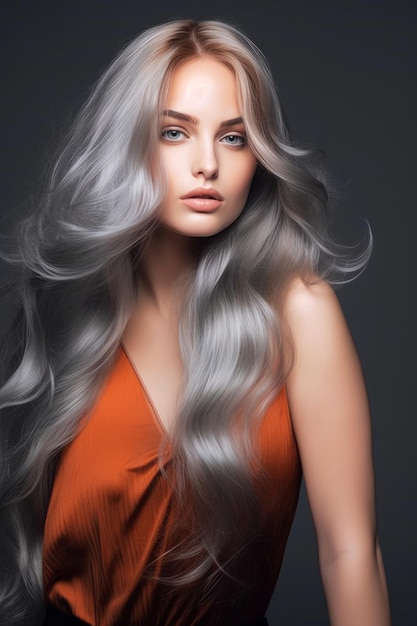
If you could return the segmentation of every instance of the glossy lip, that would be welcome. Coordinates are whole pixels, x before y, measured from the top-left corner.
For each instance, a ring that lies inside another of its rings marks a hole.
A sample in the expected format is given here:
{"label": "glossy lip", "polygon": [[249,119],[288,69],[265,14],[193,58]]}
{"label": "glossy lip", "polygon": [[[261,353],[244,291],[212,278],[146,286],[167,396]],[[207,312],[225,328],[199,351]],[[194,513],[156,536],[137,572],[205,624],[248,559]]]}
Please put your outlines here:
{"label": "glossy lip", "polygon": [[220,201],[224,199],[218,191],[213,188],[208,188],[200,187],[192,190],[186,194],[181,197],[181,199],[196,198],[203,198],[214,199]]}
{"label": "glossy lip", "polygon": [[220,207],[223,201],[223,198],[219,192],[213,188],[206,188],[201,187],[194,189],[180,198],[186,206],[197,212],[210,212],[214,211]]}

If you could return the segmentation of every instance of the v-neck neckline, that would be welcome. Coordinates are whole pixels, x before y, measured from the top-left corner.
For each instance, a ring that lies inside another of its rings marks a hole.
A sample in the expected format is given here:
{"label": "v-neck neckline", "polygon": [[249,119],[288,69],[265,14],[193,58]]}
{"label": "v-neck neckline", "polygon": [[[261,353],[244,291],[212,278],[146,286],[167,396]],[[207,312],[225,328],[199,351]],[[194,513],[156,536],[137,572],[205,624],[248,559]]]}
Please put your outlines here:
{"label": "v-neck neckline", "polygon": [[159,413],[155,406],[150,394],[132,359],[123,342],[121,342],[121,348],[126,358],[137,381],[153,415],[154,421],[165,437],[168,438],[170,437],[169,432],[167,428],[163,422]]}

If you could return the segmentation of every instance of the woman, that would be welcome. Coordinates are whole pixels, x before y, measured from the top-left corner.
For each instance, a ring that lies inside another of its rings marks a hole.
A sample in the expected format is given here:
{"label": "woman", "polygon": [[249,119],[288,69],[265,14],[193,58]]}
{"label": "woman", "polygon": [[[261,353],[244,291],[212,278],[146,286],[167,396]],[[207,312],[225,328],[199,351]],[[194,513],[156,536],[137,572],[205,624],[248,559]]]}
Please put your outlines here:
{"label": "woman", "polygon": [[311,166],[311,153],[291,145],[267,65],[258,49],[236,29],[218,22],[177,21],[148,30],[125,49],[104,74],[78,118],[52,173],[39,211],[21,227],[18,261],[23,269],[21,285],[22,313],[15,327],[22,337],[2,390],[2,538],[5,560],[0,613],[7,624],[40,623],[46,599],[46,624],[261,624],[273,590],[296,505],[302,466],[318,538],[321,570],[332,625],[388,625],[389,613],[383,566],[376,536],[370,422],[361,371],[343,316],[328,281],[341,280],[364,266],[369,252],[354,262],[347,261],[330,241],[326,228],[326,190]]}

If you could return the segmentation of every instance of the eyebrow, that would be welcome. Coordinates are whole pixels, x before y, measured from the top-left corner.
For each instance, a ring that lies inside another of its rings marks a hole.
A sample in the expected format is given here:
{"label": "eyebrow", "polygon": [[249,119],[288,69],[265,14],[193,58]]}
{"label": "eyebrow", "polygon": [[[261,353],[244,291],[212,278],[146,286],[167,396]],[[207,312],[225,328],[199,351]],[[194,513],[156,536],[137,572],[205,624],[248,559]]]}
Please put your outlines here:
{"label": "eyebrow", "polygon": [[[200,121],[196,117],[183,113],[173,110],[169,109],[163,111],[163,115],[169,117],[183,121],[189,122],[194,125],[198,125]],[[240,124],[243,124],[243,117],[237,117],[221,122],[220,127],[222,128],[229,127]]]}

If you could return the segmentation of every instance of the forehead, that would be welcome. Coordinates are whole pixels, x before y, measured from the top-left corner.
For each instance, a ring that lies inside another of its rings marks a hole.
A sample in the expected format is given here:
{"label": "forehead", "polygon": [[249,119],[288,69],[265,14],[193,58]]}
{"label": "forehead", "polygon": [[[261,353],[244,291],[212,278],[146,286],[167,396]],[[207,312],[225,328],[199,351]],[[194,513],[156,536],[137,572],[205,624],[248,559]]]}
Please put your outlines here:
{"label": "forehead", "polygon": [[240,108],[236,78],[234,72],[223,63],[209,57],[204,57],[183,62],[176,67],[172,75],[167,92],[166,108],[173,109],[198,116],[198,112],[208,112],[214,108],[218,111],[223,111],[223,117],[232,117],[240,115]]}

